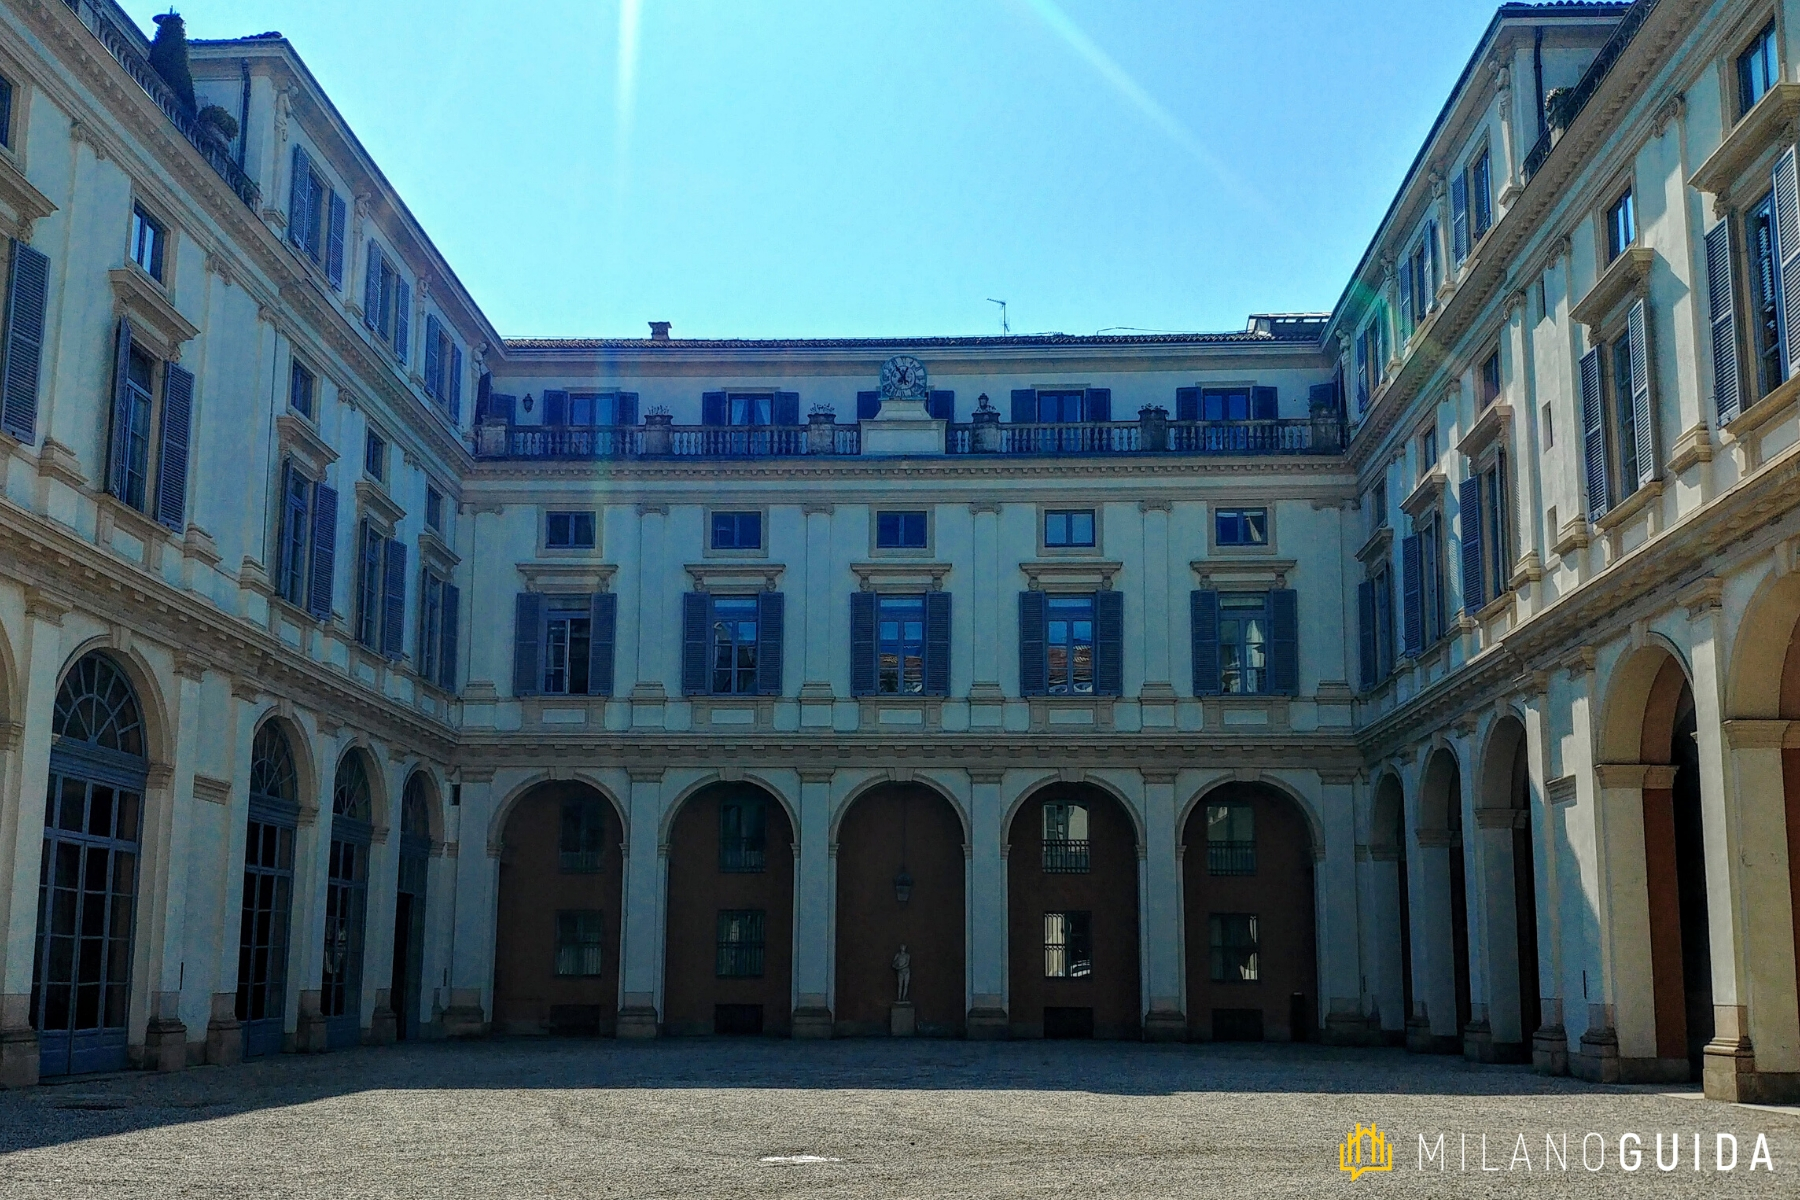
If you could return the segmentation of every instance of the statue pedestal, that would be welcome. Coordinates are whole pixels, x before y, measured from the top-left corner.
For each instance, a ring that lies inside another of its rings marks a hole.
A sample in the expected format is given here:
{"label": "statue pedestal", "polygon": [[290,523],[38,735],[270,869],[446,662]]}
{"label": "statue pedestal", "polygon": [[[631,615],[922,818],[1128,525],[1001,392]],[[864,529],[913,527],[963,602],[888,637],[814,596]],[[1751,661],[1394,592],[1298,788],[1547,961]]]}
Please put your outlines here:
{"label": "statue pedestal", "polygon": [[890,1009],[890,1034],[895,1037],[911,1037],[916,1035],[916,1023],[914,1007],[910,1002],[902,1001],[892,1005]]}

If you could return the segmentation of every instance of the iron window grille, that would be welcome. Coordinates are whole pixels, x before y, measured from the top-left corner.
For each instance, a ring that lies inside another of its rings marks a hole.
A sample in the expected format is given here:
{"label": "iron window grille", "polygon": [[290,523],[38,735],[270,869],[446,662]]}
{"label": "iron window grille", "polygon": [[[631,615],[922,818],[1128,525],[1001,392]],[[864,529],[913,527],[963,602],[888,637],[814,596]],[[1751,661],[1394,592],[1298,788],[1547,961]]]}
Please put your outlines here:
{"label": "iron window grille", "polygon": [[1087,978],[1092,976],[1091,913],[1086,911],[1060,911],[1044,913],[1044,974],[1046,978]]}
{"label": "iron window grille", "polygon": [[1259,981],[1259,958],[1260,950],[1257,914],[1214,913],[1209,915],[1209,954],[1210,980],[1215,983],[1254,983]]}
{"label": "iron window grille", "polygon": [[764,910],[723,910],[718,913],[715,974],[719,978],[762,978],[764,971],[765,947],[764,943],[765,915]]}
{"label": "iron window grille", "polygon": [[1090,872],[1089,812],[1085,804],[1053,802],[1044,804],[1042,816],[1042,869],[1045,873],[1083,874]]}
{"label": "iron window grille", "polygon": [[603,919],[600,910],[558,910],[556,919],[555,976],[567,978],[591,978],[601,975],[603,960]]}
{"label": "iron window grille", "polygon": [[1208,874],[1214,876],[1251,876],[1257,873],[1257,862],[1253,806],[1246,804],[1208,805],[1206,829]]}
{"label": "iron window grille", "polygon": [[763,802],[756,800],[732,800],[721,803],[720,814],[718,867],[721,873],[762,873],[766,868],[766,810]]}
{"label": "iron window grille", "polygon": [[564,873],[594,873],[602,870],[605,847],[605,813],[600,800],[567,801],[562,805],[558,849],[559,870]]}

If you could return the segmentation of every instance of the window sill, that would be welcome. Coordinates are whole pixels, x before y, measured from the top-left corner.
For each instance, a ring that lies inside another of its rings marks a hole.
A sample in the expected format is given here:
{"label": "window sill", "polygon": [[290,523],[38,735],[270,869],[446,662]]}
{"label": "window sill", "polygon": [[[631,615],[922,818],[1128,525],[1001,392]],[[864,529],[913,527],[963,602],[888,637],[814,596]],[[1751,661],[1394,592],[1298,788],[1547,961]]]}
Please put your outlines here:
{"label": "window sill", "polygon": [[1640,485],[1634,492],[1595,521],[1596,528],[1605,533],[1611,533],[1630,521],[1662,496],[1664,485],[1662,479],[1653,479]]}
{"label": "window sill", "polygon": [[99,544],[116,550],[112,536],[115,529],[121,529],[144,546],[145,565],[152,570],[159,570],[161,549],[165,544],[177,542],[179,535],[141,511],[127,504],[110,493],[102,491],[95,494],[98,511],[96,540]]}
{"label": "window sill", "polygon": [[1482,458],[1490,449],[1504,440],[1512,423],[1513,409],[1509,404],[1496,400],[1489,405],[1458,444],[1457,451],[1472,463]]}
{"label": "window sill", "polygon": [[28,181],[14,150],[6,147],[0,155],[0,215],[0,233],[29,242],[33,222],[54,213],[58,207]]}
{"label": "window sill", "polygon": [[559,727],[604,728],[606,705],[610,697],[598,695],[583,695],[543,694],[520,698],[522,722],[527,726],[542,730],[554,729]]}
{"label": "window sill", "polygon": [[1571,308],[1571,320],[1588,328],[1590,345],[1600,341],[1598,330],[1629,300],[1641,299],[1647,294],[1650,272],[1656,257],[1655,251],[1646,246],[1631,246],[1624,249],[1604,270],[1583,299]]}
{"label": "window sill", "polygon": [[1119,698],[1110,696],[1033,696],[1028,698],[1030,714],[1030,731],[1035,732],[1111,732],[1114,727],[1114,706]]}
{"label": "window sill", "polygon": [[1209,732],[1240,730],[1247,732],[1287,731],[1291,726],[1290,709],[1293,697],[1264,693],[1255,694],[1233,693],[1201,697],[1203,726]]}
{"label": "window sill", "polygon": [[780,697],[753,695],[706,695],[689,697],[692,710],[692,728],[698,732],[730,732],[737,731],[762,733],[772,731],[775,703]]}
{"label": "window sill", "polygon": [[1440,467],[1434,467],[1421,479],[1416,487],[1400,504],[1401,510],[1411,518],[1416,526],[1427,511],[1441,506],[1447,489],[1447,476]]}
{"label": "window sill", "polygon": [[1781,419],[1800,396],[1800,373],[1787,380],[1747,407],[1723,429],[1724,434],[1735,441],[1747,443],[1758,440],[1764,427]]}

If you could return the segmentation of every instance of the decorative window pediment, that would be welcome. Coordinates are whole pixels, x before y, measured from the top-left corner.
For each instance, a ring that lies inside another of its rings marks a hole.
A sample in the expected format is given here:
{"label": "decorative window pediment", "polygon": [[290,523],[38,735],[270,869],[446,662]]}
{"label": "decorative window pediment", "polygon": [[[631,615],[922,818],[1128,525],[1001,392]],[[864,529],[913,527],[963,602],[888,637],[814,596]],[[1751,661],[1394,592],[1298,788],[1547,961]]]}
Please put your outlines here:
{"label": "decorative window pediment", "polygon": [[686,564],[685,569],[693,581],[695,590],[716,593],[749,593],[778,590],[779,581],[786,565],[762,560],[722,561]]}
{"label": "decorative window pediment", "polygon": [[35,221],[56,211],[57,206],[31,184],[10,153],[0,153],[0,234],[28,241]]}
{"label": "decorative window pediment", "polygon": [[547,593],[588,594],[608,592],[617,567],[612,564],[563,560],[523,560],[515,564],[527,591]]}
{"label": "decorative window pediment", "polygon": [[1585,296],[1571,310],[1571,319],[1589,328],[1590,341],[1598,341],[1598,328],[1606,325],[1634,300],[1646,298],[1648,292],[1650,271],[1656,257],[1655,251],[1642,245],[1627,248],[1604,270]]}
{"label": "decorative window pediment", "polygon": [[1288,579],[1298,565],[1295,559],[1262,559],[1194,560],[1189,564],[1201,587],[1229,590],[1233,587],[1286,588]]}
{"label": "decorative window pediment", "polygon": [[1036,591],[1056,590],[1060,591],[1101,590],[1112,590],[1114,578],[1123,567],[1123,562],[1098,560],[1072,560],[1061,561],[1025,561],[1018,564],[1027,577],[1029,590]]}
{"label": "decorative window pediment", "polygon": [[312,479],[323,478],[326,467],[338,458],[338,454],[309,421],[291,413],[282,413],[276,417],[277,432],[282,452],[298,461]]}
{"label": "decorative window pediment", "polygon": [[1433,468],[1401,503],[1401,509],[1417,523],[1432,508],[1441,506],[1447,487],[1447,478],[1442,468]]}
{"label": "decorative window pediment", "polygon": [[864,592],[942,591],[945,579],[952,569],[951,564],[911,560],[851,563],[851,569],[858,579],[859,589]]}
{"label": "decorative window pediment", "polygon": [[365,478],[356,482],[356,492],[361,510],[384,537],[391,537],[405,516],[405,511],[378,485]]}
{"label": "decorative window pediment", "polygon": [[1768,174],[1764,158],[1778,152],[1792,141],[1792,132],[1800,118],[1800,82],[1776,82],[1727,134],[1716,149],[1689,177],[1690,186],[1713,195],[1720,210],[1730,206],[1732,192],[1747,175],[1753,175],[1759,189],[1767,186]]}
{"label": "decorative window pediment", "polygon": [[115,296],[115,315],[128,317],[132,323],[134,337],[142,338],[164,361],[179,361],[182,344],[197,336],[199,330],[177,310],[162,287],[140,268],[130,265],[112,269],[108,274]]}

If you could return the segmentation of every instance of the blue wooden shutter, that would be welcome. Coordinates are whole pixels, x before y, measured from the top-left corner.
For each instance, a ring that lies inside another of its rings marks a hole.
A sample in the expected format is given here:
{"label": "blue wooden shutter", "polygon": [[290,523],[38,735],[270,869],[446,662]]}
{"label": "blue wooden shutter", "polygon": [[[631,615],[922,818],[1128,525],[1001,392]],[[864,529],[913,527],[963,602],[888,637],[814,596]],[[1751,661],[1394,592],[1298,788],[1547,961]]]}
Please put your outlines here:
{"label": "blue wooden shutter", "polygon": [[704,695],[709,693],[710,627],[711,623],[710,594],[703,592],[690,592],[682,594],[682,690],[684,695]]}
{"label": "blue wooden shutter", "polygon": [[1413,304],[1413,283],[1411,267],[1403,260],[1399,267],[1398,286],[1399,316],[1403,338],[1410,330],[1414,321]]}
{"label": "blue wooden shutter", "polygon": [[729,416],[727,393],[722,391],[702,393],[702,424],[709,426],[723,426],[728,424]]}
{"label": "blue wooden shutter", "polygon": [[439,675],[437,683],[443,690],[454,693],[457,689],[458,627],[459,622],[460,592],[454,584],[443,582],[441,589]]}
{"label": "blue wooden shutter", "polygon": [[1178,388],[1176,392],[1176,419],[1180,421],[1195,421],[1200,419],[1200,389],[1196,387]]}
{"label": "blue wooden shutter", "polygon": [[1459,521],[1461,541],[1461,566],[1464,610],[1473,615],[1485,605],[1486,597],[1483,575],[1481,498],[1482,488],[1479,476],[1472,476],[1459,484]]}
{"label": "blue wooden shutter", "polygon": [[1649,354],[1646,303],[1640,299],[1629,308],[1627,320],[1628,349],[1631,372],[1631,409],[1639,487],[1660,475],[1660,465],[1656,458],[1655,414],[1652,407],[1650,372],[1653,364]]}
{"label": "blue wooden shutter", "polygon": [[310,217],[313,207],[310,164],[308,157],[300,145],[293,147],[291,167],[292,171],[287,233],[293,245],[303,250],[308,249],[312,239],[310,228]]}
{"label": "blue wooden shutter", "polygon": [[1742,398],[1733,263],[1732,222],[1728,219],[1719,222],[1705,236],[1715,404],[1718,424],[1722,427],[1734,420],[1741,410]]}
{"label": "blue wooden shutter", "polygon": [[1360,683],[1364,691],[1372,690],[1378,681],[1376,677],[1376,613],[1374,581],[1365,579],[1358,584],[1359,644]]}
{"label": "blue wooden shutter", "polygon": [[1491,227],[1493,218],[1493,205],[1490,152],[1484,149],[1471,166],[1470,177],[1472,220],[1472,240],[1478,241]]}
{"label": "blue wooden shutter", "polygon": [[187,487],[194,378],[190,372],[171,363],[164,366],[164,392],[156,503],[156,520],[178,533],[185,528],[185,496]]}
{"label": "blue wooden shutter", "polygon": [[126,493],[129,447],[130,384],[129,377],[132,334],[128,318],[121,317],[115,333],[115,366],[111,416],[108,489],[113,496],[123,499]]}
{"label": "blue wooden shutter", "polygon": [[1090,388],[1086,390],[1085,413],[1086,420],[1090,422],[1108,422],[1112,421],[1111,404],[1111,388]]}
{"label": "blue wooden shutter", "polygon": [[0,335],[0,351],[5,362],[0,371],[0,427],[26,445],[35,443],[35,423],[37,414],[41,356],[48,288],[48,260],[45,255],[15,239],[11,243],[12,257],[6,304],[4,335]]}
{"label": "blue wooden shutter", "polygon": [[880,391],[857,391],[857,421],[873,420],[878,414],[880,409]]}
{"label": "blue wooden shutter", "polygon": [[1212,588],[1192,591],[1190,599],[1190,626],[1193,684],[1195,696],[1218,695],[1222,689],[1219,647],[1219,621],[1218,592]]}
{"label": "blue wooden shutter", "polygon": [[1276,589],[1269,593],[1271,612],[1271,636],[1269,646],[1269,690],[1272,694],[1294,696],[1299,692],[1297,593],[1291,589]]}
{"label": "blue wooden shutter", "polygon": [[875,593],[858,591],[851,593],[851,651],[850,688],[853,697],[877,695],[876,634],[878,597]]}
{"label": "blue wooden shutter", "polygon": [[616,414],[616,423],[620,426],[631,426],[639,423],[639,395],[634,392],[622,392],[617,395]]}
{"label": "blue wooden shutter", "polygon": [[411,308],[411,298],[410,285],[403,281],[397,280],[395,286],[395,305],[393,319],[394,332],[392,345],[395,355],[403,365],[409,361],[409,335]]}
{"label": "blue wooden shutter", "polygon": [[1789,378],[1800,373],[1800,337],[1795,337],[1789,327],[1796,313],[1800,313],[1800,170],[1796,163],[1796,148],[1790,145],[1779,158],[1774,166],[1772,191],[1777,262],[1779,266],[1779,277],[1776,289],[1777,307],[1777,328],[1781,361]]}
{"label": "blue wooden shutter", "polygon": [[516,415],[517,397],[512,394],[490,394],[487,410],[488,417],[493,420],[502,421],[509,425],[516,423]]}
{"label": "blue wooden shutter", "polygon": [[1420,534],[1412,534],[1402,540],[1402,582],[1403,622],[1405,653],[1409,657],[1416,658],[1423,652],[1424,638],[1423,613],[1423,571],[1422,540]]}
{"label": "blue wooden shutter", "polygon": [[955,394],[953,390],[940,390],[934,389],[929,392],[928,413],[934,419],[949,421],[954,421],[954,402]]}
{"label": "blue wooden shutter", "polygon": [[1019,594],[1019,633],[1020,695],[1025,696],[1038,696],[1047,694],[1047,662],[1046,639],[1047,612],[1046,595],[1040,591],[1026,591]]}
{"label": "blue wooden shutter", "polygon": [[377,331],[380,327],[381,271],[382,257],[377,243],[372,239],[367,244],[363,303],[365,327]]}
{"label": "blue wooden shutter", "polygon": [[1257,420],[1276,420],[1279,416],[1279,393],[1276,387],[1260,386],[1252,388],[1252,417]]}
{"label": "blue wooden shutter", "polygon": [[404,623],[405,611],[407,546],[396,539],[388,539],[386,543],[385,572],[383,591],[383,652],[386,657],[397,660],[404,656]]}
{"label": "blue wooden shutter", "polygon": [[338,498],[336,490],[319,481],[313,489],[312,524],[310,532],[311,566],[307,598],[308,613],[322,621],[330,619],[333,604]]}
{"label": "blue wooden shutter", "polygon": [[925,593],[925,638],[924,695],[947,697],[950,693],[951,667],[951,619],[952,607],[951,592],[933,591]]}
{"label": "blue wooden shutter", "polygon": [[525,592],[517,594],[515,606],[515,645],[513,683],[514,697],[523,697],[539,694],[542,679],[541,638],[543,619],[543,597],[538,593]]}
{"label": "blue wooden shutter", "polygon": [[779,696],[782,692],[782,673],[784,646],[784,598],[782,593],[765,591],[757,594],[757,694]]}
{"label": "blue wooden shutter", "polygon": [[610,696],[614,694],[614,668],[616,637],[616,617],[617,595],[609,593],[594,593],[590,601],[589,695]]}
{"label": "blue wooden shutter", "polygon": [[1459,266],[1466,259],[1470,249],[1469,224],[1468,187],[1466,177],[1461,171],[1451,181],[1450,192],[1452,215],[1452,238],[1454,263]]}
{"label": "blue wooden shutter", "polygon": [[800,424],[799,397],[798,392],[778,391],[774,394],[772,409],[772,424],[779,426],[796,426]]}
{"label": "blue wooden shutter", "polygon": [[441,400],[443,395],[441,375],[443,364],[441,349],[441,327],[435,315],[428,314],[424,335],[424,383],[427,394]]}
{"label": "blue wooden shutter", "polygon": [[1109,590],[1097,592],[1094,597],[1095,619],[1094,644],[1094,693],[1103,696],[1121,696],[1123,688],[1123,593]]}
{"label": "blue wooden shutter", "polygon": [[459,345],[452,342],[450,346],[450,358],[447,401],[449,416],[453,423],[460,423],[460,406],[462,391],[463,367],[463,355]]}
{"label": "blue wooden shutter", "polygon": [[1016,423],[1035,423],[1038,417],[1037,395],[1035,389],[1013,389],[1011,393],[1011,422]]}
{"label": "blue wooden shutter", "polygon": [[547,426],[562,426],[568,424],[570,413],[569,394],[567,390],[559,389],[546,389],[543,393],[543,424]]}
{"label": "blue wooden shutter", "polygon": [[1596,520],[1610,509],[1610,494],[1605,433],[1605,400],[1602,389],[1599,348],[1587,351],[1580,361],[1580,383],[1588,507],[1589,520]]}
{"label": "blue wooden shutter", "polygon": [[328,279],[334,289],[341,289],[343,282],[347,207],[344,198],[334,191],[329,191],[326,212],[329,223],[326,250],[326,268]]}

